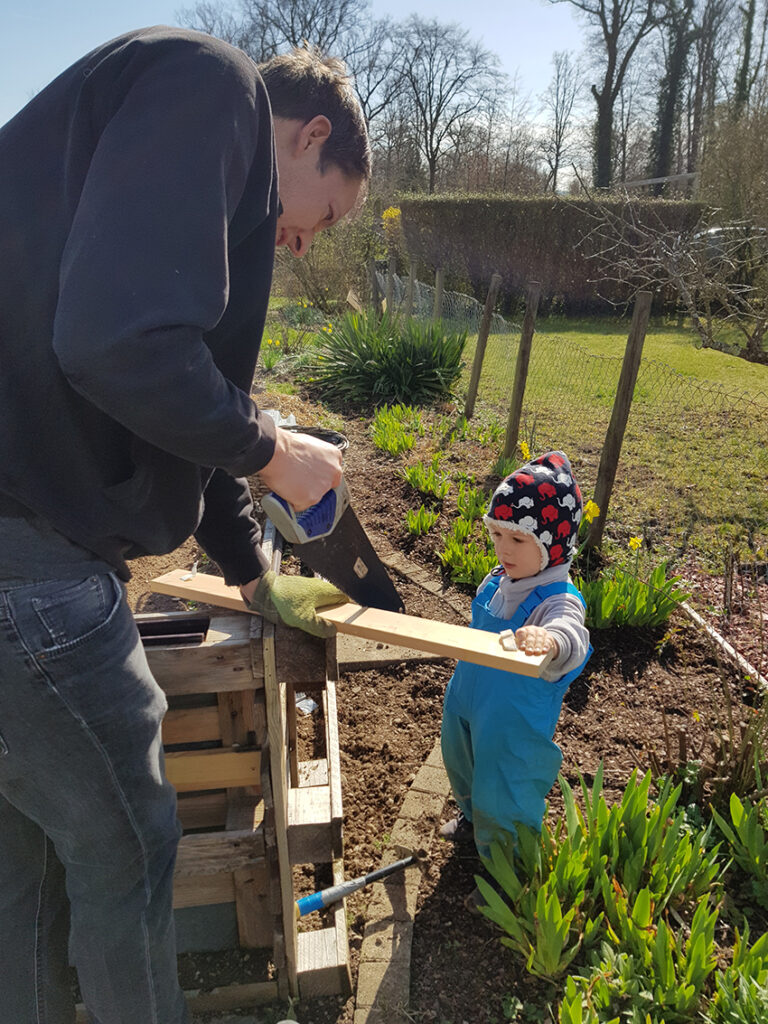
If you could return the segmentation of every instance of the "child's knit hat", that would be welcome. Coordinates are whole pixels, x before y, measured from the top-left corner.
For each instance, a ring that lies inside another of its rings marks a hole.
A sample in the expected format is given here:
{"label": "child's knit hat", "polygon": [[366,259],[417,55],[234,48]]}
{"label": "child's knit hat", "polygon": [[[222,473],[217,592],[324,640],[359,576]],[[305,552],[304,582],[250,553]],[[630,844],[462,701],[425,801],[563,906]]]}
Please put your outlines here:
{"label": "child's knit hat", "polygon": [[531,535],[536,541],[541,553],[541,569],[562,564],[572,558],[576,545],[579,525],[582,515],[582,498],[580,490],[574,479],[570,463],[566,455],[559,451],[552,451],[528,462],[503,480],[494,493],[484,522]]}

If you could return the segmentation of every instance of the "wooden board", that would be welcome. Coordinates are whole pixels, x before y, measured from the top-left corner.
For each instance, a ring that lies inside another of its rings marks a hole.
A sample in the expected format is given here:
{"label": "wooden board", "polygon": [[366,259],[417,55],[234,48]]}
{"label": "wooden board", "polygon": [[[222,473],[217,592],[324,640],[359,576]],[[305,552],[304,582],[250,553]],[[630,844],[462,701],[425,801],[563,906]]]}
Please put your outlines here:
{"label": "wooden board", "polygon": [[[498,634],[485,631],[347,603],[317,613],[323,620],[334,624],[339,632],[504,670],[537,678],[552,655],[531,656],[505,651],[500,644]],[[174,570],[152,581],[151,589],[156,592],[248,612],[237,588],[227,586],[222,578],[199,573],[192,577],[186,570]]]}
{"label": "wooden board", "polygon": [[260,778],[261,752],[257,750],[239,750],[230,748],[207,750],[173,752],[165,754],[165,769],[167,778],[174,786],[178,792],[258,785]]}

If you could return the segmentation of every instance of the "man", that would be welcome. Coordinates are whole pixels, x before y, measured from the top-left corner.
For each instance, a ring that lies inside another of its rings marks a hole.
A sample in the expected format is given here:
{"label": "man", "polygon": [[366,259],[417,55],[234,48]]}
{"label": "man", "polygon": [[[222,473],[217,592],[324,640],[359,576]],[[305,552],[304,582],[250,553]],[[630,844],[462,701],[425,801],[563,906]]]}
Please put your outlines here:
{"label": "man", "polygon": [[0,1019],[17,1024],[70,1024],[75,1014],[68,982],[68,943],[88,1011],[97,1024],[180,1024],[188,1019],[176,975],[171,896],[178,831],[173,790],[163,775],[160,728],[166,702],[149,671],[122,588],[131,558],[171,551],[192,533],[254,610],[319,632],[315,609],[340,596],[325,583],[269,574],[245,476],[254,473],[301,511],[341,480],[341,453],[315,439],[277,430],[248,397],[267,308],[275,244],[303,256],[316,234],[350,211],[370,173],[365,122],[340,65],[300,52],[257,67],[240,51],[201,33],[153,27],[114,39],[71,66],[0,130],[0,920]]}

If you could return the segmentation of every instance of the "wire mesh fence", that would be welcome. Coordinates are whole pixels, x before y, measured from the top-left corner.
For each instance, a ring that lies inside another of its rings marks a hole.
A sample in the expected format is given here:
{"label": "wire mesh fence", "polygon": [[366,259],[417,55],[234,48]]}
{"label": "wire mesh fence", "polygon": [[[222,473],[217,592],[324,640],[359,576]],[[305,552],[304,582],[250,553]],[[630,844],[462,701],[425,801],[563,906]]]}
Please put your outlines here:
{"label": "wire mesh fence", "polygon": [[[743,539],[749,550],[768,549],[768,390],[740,390],[721,383],[685,375],[655,358],[641,360],[611,503],[613,519],[627,524],[629,532],[642,535],[650,549],[661,542],[681,554],[697,548],[697,534],[706,532],[710,547]],[[574,457],[587,495],[593,487],[621,373],[623,355],[596,354],[566,338],[537,332],[533,339],[519,436],[536,452],[559,447]],[[520,340],[520,326],[494,314],[479,383],[476,415],[495,416],[505,423],[512,392]],[[455,329],[466,329],[470,336],[466,352],[465,386],[469,378],[483,305],[469,296],[447,291],[443,298],[443,321]],[[414,290],[413,314],[425,319],[434,316],[434,287],[420,283]],[[406,296],[407,280],[396,279],[392,304],[401,309]],[[387,280],[380,282],[384,294]]]}
{"label": "wire mesh fence", "polygon": [[[457,330],[465,330],[470,333],[478,331],[483,312],[483,305],[471,296],[459,292],[444,290],[442,294],[440,319],[450,328]],[[435,314],[435,301],[436,287],[414,278],[410,306],[410,316],[422,320],[431,320]],[[392,298],[394,311],[403,311],[408,304],[409,278],[393,274],[391,278]],[[491,319],[490,334],[506,333],[517,328],[501,315],[494,313]],[[387,294],[388,277],[377,268],[376,272],[378,289],[382,295]]]}

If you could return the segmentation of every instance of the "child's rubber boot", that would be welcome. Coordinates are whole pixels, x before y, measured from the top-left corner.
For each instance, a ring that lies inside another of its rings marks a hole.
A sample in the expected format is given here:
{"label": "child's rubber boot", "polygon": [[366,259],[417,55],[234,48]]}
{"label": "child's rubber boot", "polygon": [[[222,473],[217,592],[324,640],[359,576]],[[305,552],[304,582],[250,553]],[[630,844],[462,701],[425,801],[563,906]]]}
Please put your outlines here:
{"label": "child's rubber boot", "polygon": [[474,835],[472,822],[464,815],[462,811],[459,811],[456,817],[444,823],[440,828],[439,833],[441,837],[449,841],[459,844],[466,844],[474,842]]}

